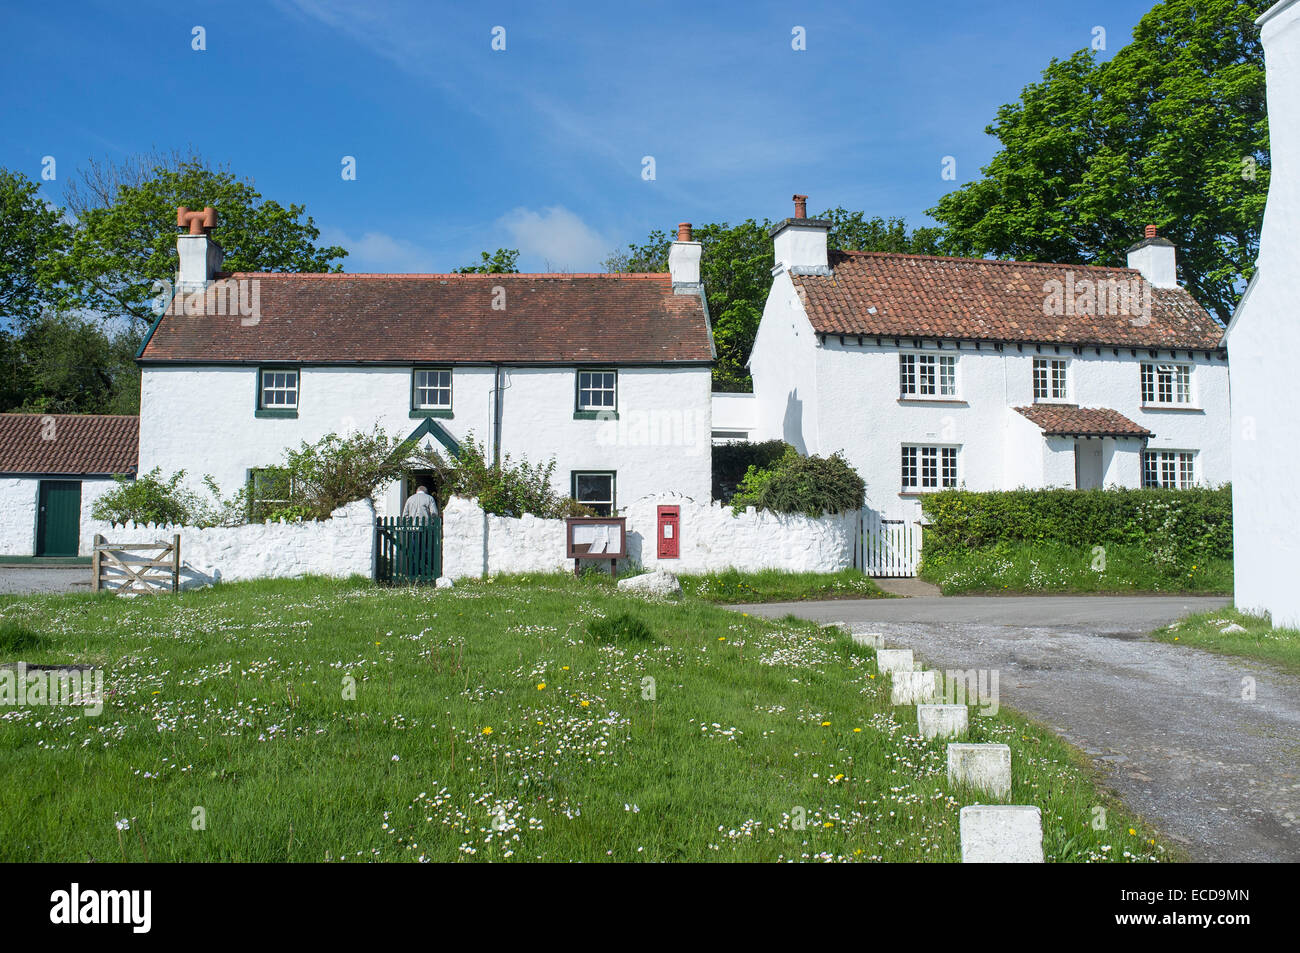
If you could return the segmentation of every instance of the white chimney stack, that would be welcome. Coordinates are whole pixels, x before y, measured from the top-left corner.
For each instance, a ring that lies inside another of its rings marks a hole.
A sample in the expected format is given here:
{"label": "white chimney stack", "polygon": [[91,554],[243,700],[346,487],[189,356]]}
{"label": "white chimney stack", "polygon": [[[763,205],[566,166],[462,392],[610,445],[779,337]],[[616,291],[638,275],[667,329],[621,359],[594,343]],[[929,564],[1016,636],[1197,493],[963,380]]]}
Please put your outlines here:
{"label": "white chimney stack", "polygon": [[1138,270],[1151,285],[1158,288],[1178,288],[1176,268],[1176,249],[1172,242],[1165,238],[1157,237],[1156,225],[1147,225],[1145,231],[1145,236],[1143,240],[1129,248],[1127,253],[1128,267]]}
{"label": "white chimney stack", "polygon": [[807,218],[807,195],[794,195],[795,215],[776,224],[769,233],[774,240],[776,269],[786,268],[793,273],[830,275],[827,240],[831,221]]}
{"label": "white chimney stack", "polygon": [[693,240],[691,223],[679,223],[677,238],[670,246],[668,262],[673,285],[700,285],[700,265],[702,254],[702,243]]}
{"label": "white chimney stack", "polygon": [[207,234],[216,225],[216,210],[209,206],[200,211],[192,211],[183,206],[177,209],[177,228],[188,228],[188,233],[178,234],[177,243],[180,265],[177,281],[177,293],[185,295],[204,289],[221,268],[224,255],[222,247]]}

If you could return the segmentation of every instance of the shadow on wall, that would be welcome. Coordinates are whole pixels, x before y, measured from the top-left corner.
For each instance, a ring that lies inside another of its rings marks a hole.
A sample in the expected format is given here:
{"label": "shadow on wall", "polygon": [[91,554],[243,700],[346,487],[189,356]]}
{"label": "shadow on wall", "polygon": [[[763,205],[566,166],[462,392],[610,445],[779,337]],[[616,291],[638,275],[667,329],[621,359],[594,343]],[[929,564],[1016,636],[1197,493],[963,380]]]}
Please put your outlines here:
{"label": "shadow on wall", "polygon": [[802,455],[807,455],[807,450],[802,433],[802,426],[803,414],[802,409],[803,401],[797,396],[797,389],[789,393],[787,400],[787,405],[783,420],[783,440],[792,446]]}

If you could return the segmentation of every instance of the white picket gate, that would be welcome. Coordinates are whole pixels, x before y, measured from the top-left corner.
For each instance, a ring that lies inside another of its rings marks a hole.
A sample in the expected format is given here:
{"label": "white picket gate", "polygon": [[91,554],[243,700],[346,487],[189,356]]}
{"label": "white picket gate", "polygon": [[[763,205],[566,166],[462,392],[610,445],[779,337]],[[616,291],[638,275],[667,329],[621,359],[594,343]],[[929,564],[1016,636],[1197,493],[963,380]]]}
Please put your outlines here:
{"label": "white picket gate", "polygon": [[922,542],[922,527],[918,522],[900,519],[885,519],[877,512],[865,510],[860,521],[856,566],[868,575],[882,577],[915,577],[919,565]]}

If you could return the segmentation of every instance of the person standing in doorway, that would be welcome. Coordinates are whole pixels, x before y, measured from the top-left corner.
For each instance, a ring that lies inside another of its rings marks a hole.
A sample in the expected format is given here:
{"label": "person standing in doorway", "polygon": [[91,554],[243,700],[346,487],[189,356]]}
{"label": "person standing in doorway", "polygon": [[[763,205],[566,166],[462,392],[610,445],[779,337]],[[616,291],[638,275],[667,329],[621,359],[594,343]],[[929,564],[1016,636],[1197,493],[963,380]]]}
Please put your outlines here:
{"label": "person standing in doorway", "polygon": [[403,517],[430,518],[438,516],[439,512],[436,500],[430,493],[426,486],[420,485],[415,493],[408,498],[404,506]]}

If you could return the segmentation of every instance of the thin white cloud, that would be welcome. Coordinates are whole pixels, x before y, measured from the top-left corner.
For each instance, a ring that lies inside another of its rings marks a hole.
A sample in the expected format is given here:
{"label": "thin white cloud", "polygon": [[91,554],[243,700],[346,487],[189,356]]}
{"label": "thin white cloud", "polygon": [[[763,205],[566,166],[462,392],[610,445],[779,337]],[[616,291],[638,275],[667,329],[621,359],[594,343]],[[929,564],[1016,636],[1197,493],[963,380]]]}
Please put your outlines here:
{"label": "thin white cloud", "polygon": [[538,262],[542,266],[558,271],[587,272],[603,270],[600,265],[617,243],[610,240],[588,225],[576,214],[561,206],[552,206],[539,211],[523,207],[515,208],[500,219],[499,224],[509,234],[511,245],[520,251],[521,259]]}
{"label": "thin white cloud", "polygon": [[441,271],[436,265],[435,256],[429,248],[377,231],[368,231],[357,237],[350,236],[340,229],[332,227],[321,227],[321,243],[339,245],[348,250],[349,254],[343,261],[345,270],[354,273],[429,273]]}

